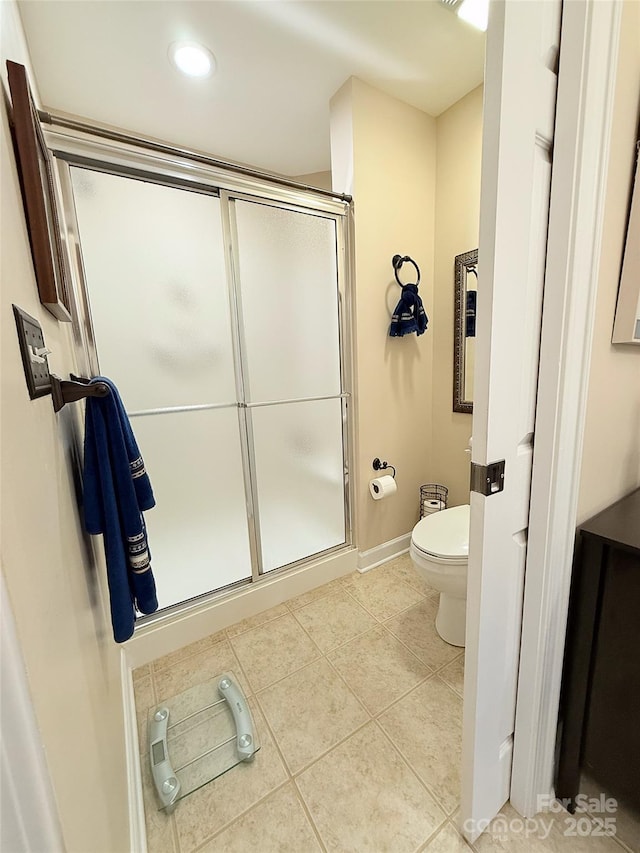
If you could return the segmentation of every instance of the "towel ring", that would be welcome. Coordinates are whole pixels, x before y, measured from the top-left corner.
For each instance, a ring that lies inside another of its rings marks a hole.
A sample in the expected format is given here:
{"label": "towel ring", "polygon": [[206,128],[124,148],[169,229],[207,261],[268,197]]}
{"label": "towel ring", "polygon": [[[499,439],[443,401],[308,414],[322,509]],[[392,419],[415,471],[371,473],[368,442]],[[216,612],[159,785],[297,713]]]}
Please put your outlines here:
{"label": "towel ring", "polygon": [[397,283],[402,287],[406,286],[400,280],[398,274],[399,271],[405,262],[412,264],[415,267],[417,275],[417,281],[415,282],[415,286],[419,286],[420,280],[420,270],[416,262],[409,256],[401,256],[397,254],[392,257],[392,265],[394,269],[394,273]]}

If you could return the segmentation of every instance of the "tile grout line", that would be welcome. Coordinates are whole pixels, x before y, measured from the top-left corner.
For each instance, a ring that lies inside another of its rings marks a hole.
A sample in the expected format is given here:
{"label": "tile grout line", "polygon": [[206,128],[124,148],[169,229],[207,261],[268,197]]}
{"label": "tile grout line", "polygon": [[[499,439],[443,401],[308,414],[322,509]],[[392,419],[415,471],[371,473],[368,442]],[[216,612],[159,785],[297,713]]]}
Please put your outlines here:
{"label": "tile grout line", "polygon": [[396,699],[372,716],[373,720],[377,720],[393,708],[400,702],[407,698],[412,692],[416,690],[427,682],[433,679],[437,674],[431,671],[427,676],[422,679],[417,683]]}
{"label": "tile grout line", "polygon": [[[196,846],[185,853],[196,853],[204,847],[209,844],[224,832],[232,827],[235,823],[244,818],[250,813],[265,802],[271,796],[290,784],[291,779],[285,779],[285,780],[233,818],[226,823]],[[179,853],[183,853],[180,847]]]}
{"label": "tile grout line", "polygon": [[[325,655],[319,650],[319,649],[316,643],[312,641],[317,652],[316,657],[295,668],[283,676],[278,678],[274,681],[267,684],[263,685],[258,688],[252,685],[251,679],[246,675],[248,683],[251,685],[255,695],[274,686],[290,676],[300,671],[318,660]],[[231,647],[237,660],[240,660],[239,656],[234,646]],[[304,631],[304,629],[296,620],[296,624]],[[293,614],[285,614],[289,616]]]}
{"label": "tile grout line", "polygon": [[436,837],[446,829],[447,825],[451,826],[454,831],[462,840],[466,844],[468,849],[475,852],[475,848],[462,836],[455,824],[452,816],[447,818],[447,820],[433,834],[415,853],[427,853],[429,847]]}
{"label": "tile grout line", "polygon": [[370,615],[380,624],[384,624],[384,622],[394,618],[421,604],[424,600],[431,600],[429,596],[426,596],[402,580],[398,581],[412,591],[420,596],[420,600],[414,602],[408,606],[386,617],[382,618],[378,617],[373,611],[368,608],[365,603],[359,600],[355,594],[345,587],[345,591]]}
{"label": "tile grout line", "polygon": [[[360,639],[368,633],[372,632],[378,628],[384,629],[386,634],[401,644],[417,662],[429,670],[429,675],[433,674],[434,670],[414,653],[406,644],[401,641],[382,623],[377,623],[379,624],[359,635]],[[339,648],[344,648],[350,641],[349,641]],[[333,650],[327,654],[331,654],[337,650]]]}
{"label": "tile grout line", "polygon": [[[353,698],[358,702],[370,719],[374,719],[374,717],[360,698],[355,693],[348,683],[332,662],[325,656],[321,656],[299,668],[275,682],[262,689],[254,694],[256,697],[275,687],[291,676],[297,674],[310,667],[324,660],[343,683],[345,687]],[[261,701],[260,706],[264,713]]]}
{"label": "tile grout line", "polygon": [[[294,619],[301,629],[311,641],[318,650],[321,656],[326,658],[329,652],[323,651],[315,641],[307,629],[295,616],[295,612],[291,612],[291,614],[294,618]],[[367,631],[362,632],[359,636],[366,634],[371,629],[367,629]],[[351,641],[349,640],[347,643]],[[298,608],[301,609],[303,608]],[[350,638],[353,639],[355,638]],[[331,651],[333,650],[328,650]]]}
{"label": "tile grout line", "polygon": [[[327,656],[329,654],[342,648],[350,642],[360,637],[369,632],[372,628],[377,626],[372,626],[354,635],[345,641],[338,644],[325,651],[321,652],[323,656]],[[303,624],[299,620],[298,621],[294,611],[292,614],[300,626],[304,630],[309,633]]]}
{"label": "tile grout line", "polygon": [[181,853],[182,849],[182,846],[180,842],[180,835],[178,830],[177,821],[174,812],[169,816],[170,820],[170,825],[172,830],[173,842],[174,847],[177,853]]}
{"label": "tile grout line", "polygon": [[[344,676],[340,672],[328,656],[328,655],[337,650],[331,650],[330,652],[324,653],[322,655],[343,680],[346,686],[359,702],[360,702],[371,717],[371,719],[375,719],[376,717],[366,706],[363,700],[360,700],[359,698]],[[414,689],[427,680],[434,674],[429,666],[425,664],[409,649],[407,650],[424,666],[429,670],[428,675],[421,679],[418,683],[407,690],[399,699],[403,698]],[[378,627],[384,627],[383,623],[380,623],[376,626],[374,626],[356,637],[355,637],[348,641],[339,648],[343,648],[356,639],[364,637],[367,634],[374,631]],[[383,713],[389,705],[377,713]],[[302,630],[309,635],[305,628],[301,625]]]}
{"label": "tile grout line", "polygon": [[338,741],[299,770],[292,774],[293,781],[295,781],[320,761],[325,758],[331,753],[371,723],[376,721],[371,719],[367,719],[353,730]]}
{"label": "tile grout line", "polygon": [[190,646],[201,642],[205,639],[221,634],[223,635],[216,641],[204,647],[180,657],[170,663],[160,665],[158,664],[165,659],[176,652],[171,652],[149,663],[150,670],[151,674],[158,674],[177,665],[181,664],[200,654],[203,654],[210,651],[221,643],[230,641],[226,634],[226,629],[222,629],[199,640],[182,647],[186,650]]}
{"label": "tile grout line", "polygon": [[373,720],[374,723],[395,752],[417,780],[421,786],[431,798],[444,816],[442,820],[437,826],[438,829],[442,828],[449,818],[449,814],[439,799],[422,780],[415,770],[409,763],[405,756],[393,742],[390,737],[377,720]]}
{"label": "tile grout line", "polygon": [[287,775],[289,781],[291,781],[293,777],[287,762],[279,744],[274,731],[271,726],[266,712],[257,693],[254,696],[259,708],[266,727],[269,733]]}
{"label": "tile grout line", "polygon": [[[380,623],[385,627],[387,631],[410,650],[413,654],[417,656],[415,652],[413,652],[409,645],[401,638],[396,635],[393,631],[386,623],[393,621],[398,615],[401,615],[407,611],[402,611],[402,612]],[[464,647],[454,647],[462,649],[453,658],[445,663],[434,669],[436,671],[452,663],[458,659],[464,652]],[[442,640],[443,643],[447,641]]]}
{"label": "tile grout line", "polygon": [[341,681],[349,692],[356,700],[367,715],[371,721],[375,718],[373,716],[365,704],[350,686],[341,672],[337,668],[334,663],[330,660],[328,656],[325,656],[326,662]]}
{"label": "tile grout line", "polygon": [[297,798],[318,841],[320,848],[323,853],[326,853],[327,849],[326,845],[325,845],[320,832],[316,824],[304,798],[298,786],[295,777],[292,781],[294,791]]}
{"label": "tile grout line", "polygon": [[447,682],[442,678],[440,674],[440,670],[434,673],[434,674],[445,687],[447,689],[458,699],[462,702],[464,701],[462,696]]}
{"label": "tile grout line", "polygon": [[391,636],[398,642],[402,645],[415,657],[425,666],[430,670],[432,674],[438,670],[434,669],[431,665],[426,663],[423,659],[418,656],[416,652],[412,650],[410,646],[403,640],[395,635],[391,629],[384,622],[380,625],[387,631],[387,633]]}
{"label": "tile grout line", "polygon": [[[388,738],[393,744],[396,749],[403,757],[405,761],[412,769],[415,774],[419,776],[417,769],[414,768],[409,758],[405,756],[403,751],[393,740],[391,736],[382,725],[381,718],[392,706],[390,706],[379,714],[375,719],[379,726]],[[460,807],[459,799],[452,812],[447,808],[441,798],[437,793],[436,789],[432,785],[432,783],[428,783],[421,779],[422,783],[440,806],[447,816],[447,818],[454,814],[456,809]],[[421,684],[416,686],[415,690],[431,679],[426,679]],[[434,673],[430,678],[438,677]],[[404,699],[410,694],[406,694]]]}
{"label": "tile grout line", "polygon": [[459,802],[451,813],[449,811],[431,784],[425,782],[420,776],[409,760],[404,754],[400,747],[396,745],[391,737],[378,720],[374,720],[387,739],[402,758],[406,765],[410,768],[412,772],[419,780],[422,785],[427,791],[445,815],[446,821],[454,814],[456,809],[459,808]]}
{"label": "tile grout line", "polygon": [[[224,629],[223,630],[228,640],[230,641],[235,637],[240,636],[258,628],[265,626],[279,618],[286,615],[290,612],[285,601],[280,605],[276,605],[271,608],[267,608],[254,616],[241,621]],[[257,624],[247,628],[232,635],[228,633],[230,630],[243,622],[254,619],[263,614],[276,609],[281,606],[285,606],[285,612],[268,618],[262,621]]]}
{"label": "tile grout line", "polygon": [[349,574],[335,579],[315,589],[321,589],[326,586],[330,586],[337,582],[336,588],[328,589],[323,593],[312,599],[306,603],[295,608],[293,608],[289,603],[299,598],[303,595],[307,595],[314,591],[313,589],[308,593],[303,593],[299,596],[297,596],[284,602],[285,605],[291,613],[295,613],[296,611],[325,598],[336,591],[344,589],[343,578],[351,577],[351,574]]}
{"label": "tile grout line", "polygon": [[425,853],[425,852],[431,843],[445,828],[447,826],[448,818],[444,823],[437,827],[426,840],[419,845],[413,853]]}

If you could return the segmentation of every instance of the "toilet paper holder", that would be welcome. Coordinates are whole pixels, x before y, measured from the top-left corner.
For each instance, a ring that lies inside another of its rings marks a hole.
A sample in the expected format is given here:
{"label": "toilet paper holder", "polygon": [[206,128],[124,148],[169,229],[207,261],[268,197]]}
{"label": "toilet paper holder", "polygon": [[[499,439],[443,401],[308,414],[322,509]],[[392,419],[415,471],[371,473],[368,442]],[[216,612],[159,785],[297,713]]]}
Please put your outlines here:
{"label": "toilet paper holder", "polygon": [[377,456],[373,461],[372,466],[375,471],[382,470],[392,469],[393,473],[394,480],[396,476],[396,468],[392,465],[391,465],[386,461],[382,461]]}

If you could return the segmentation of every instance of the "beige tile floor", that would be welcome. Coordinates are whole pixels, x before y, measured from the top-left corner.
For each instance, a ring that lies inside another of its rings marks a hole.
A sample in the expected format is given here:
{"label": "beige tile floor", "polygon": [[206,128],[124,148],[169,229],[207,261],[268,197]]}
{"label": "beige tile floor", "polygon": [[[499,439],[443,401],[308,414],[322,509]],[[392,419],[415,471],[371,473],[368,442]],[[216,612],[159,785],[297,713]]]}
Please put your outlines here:
{"label": "beige tile floor", "polygon": [[[419,579],[406,555],[362,575],[356,573],[287,602],[152,663],[134,672],[149,853],[213,853],[217,851],[300,853],[316,851],[464,853],[472,851],[457,831],[464,654],[441,640],[433,626],[438,594]],[[156,809],[146,753],[146,716],[149,707],[229,669],[237,675],[250,701],[262,747],[252,764],[239,766],[184,799],[169,818]],[[524,851],[619,853],[623,849],[610,838],[566,838],[557,819],[546,841],[524,833],[508,808],[496,832],[484,835],[475,845],[477,853],[506,850]]]}

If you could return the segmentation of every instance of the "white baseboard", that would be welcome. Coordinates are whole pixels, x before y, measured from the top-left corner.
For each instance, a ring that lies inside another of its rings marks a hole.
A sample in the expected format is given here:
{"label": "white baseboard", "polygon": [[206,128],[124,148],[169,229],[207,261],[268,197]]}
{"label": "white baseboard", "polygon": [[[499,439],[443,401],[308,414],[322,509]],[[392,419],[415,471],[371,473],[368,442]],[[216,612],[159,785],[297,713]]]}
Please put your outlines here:
{"label": "white baseboard", "polygon": [[249,585],[214,599],[185,607],[184,611],[168,613],[136,629],[134,637],[125,644],[128,665],[132,670],[184,646],[197,641],[247,618],[278,605],[290,599],[356,570],[357,553],[354,547],[336,554],[327,556],[303,567],[262,579],[259,583]]}
{"label": "white baseboard", "polygon": [[121,648],[121,674],[125,737],[130,835],[130,853],[147,853],[146,831],[141,772],[137,721],[132,673],[125,650]]}
{"label": "white baseboard", "polygon": [[357,564],[358,571],[362,573],[368,571],[373,568],[408,551],[410,545],[412,532],[410,532],[391,540],[390,540],[366,551],[359,552]]}

